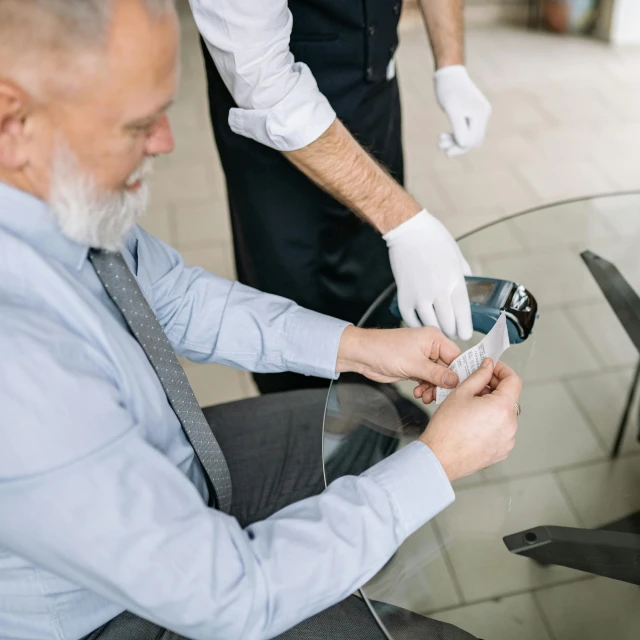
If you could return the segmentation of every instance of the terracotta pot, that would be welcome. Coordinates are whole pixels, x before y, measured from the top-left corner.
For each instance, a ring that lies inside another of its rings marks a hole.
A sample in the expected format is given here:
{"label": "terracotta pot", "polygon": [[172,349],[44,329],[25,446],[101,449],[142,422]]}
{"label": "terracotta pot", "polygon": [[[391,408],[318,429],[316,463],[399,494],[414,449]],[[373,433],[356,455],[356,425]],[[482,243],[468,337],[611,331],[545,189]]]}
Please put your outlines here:
{"label": "terracotta pot", "polygon": [[593,26],[595,19],[598,0],[543,0],[543,17],[546,24],[551,30],[561,33],[583,33],[589,30]]}

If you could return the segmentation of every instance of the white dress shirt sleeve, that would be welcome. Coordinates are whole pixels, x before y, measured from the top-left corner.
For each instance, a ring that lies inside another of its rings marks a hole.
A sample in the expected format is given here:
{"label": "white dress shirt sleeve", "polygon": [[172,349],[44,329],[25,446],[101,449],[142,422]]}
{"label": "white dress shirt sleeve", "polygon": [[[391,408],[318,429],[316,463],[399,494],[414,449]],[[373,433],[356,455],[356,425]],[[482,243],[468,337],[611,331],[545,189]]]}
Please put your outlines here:
{"label": "white dress shirt sleeve", "polygon": [[325,132],[335,119],[335,112],[324,95],[319,91],[316,81],[307,65],[295,61],[289,47],[292,24],[292,16],[286,0],[190,0],[193,15],[219,73],[238,106],[230,111],[229,122],[232,131],[280,151],[291,151],[307,146]]}
{"label": "white dress shirt sleeve", "polygon": [[[128,244],[132,253],[123,252],[173,347],[179,355],[196,362],[213,362],[245,370],[268,373],[289,371],[331,379],[338,377],[335,370],[340,341],[345,328],[349,323],[305,309],[288,299],[264,293],[238,283],[234,283],[199,268],[187,267],[178,251],[137,227]],[[137,268],[131,256],[135,253],[137,257]]]}
{"label": "white dress shirt sleeve", "polygon": [[[143,438],[143,430],[120,400],[118,390],[92,352],[85,354],[76,334],[52,330],[52,325],[30,316],[35,329],[0,343],[3,354],[0,382],[4,429],[0,428],[4,443],[0,450],[0,506],[5,517],[0,518],[0,547],[58,576],[102,596],[125,609],[193,640],[260,640],[274,637],[306,618],[342,600],[372,577],[388,560],[405,538],[454,500],[452,489],[437,459],[425,445],[414,442],[359,477],[345,477],[333,483],[323,494],[294,504],[243,530],[234,518],[207,507],[192,483],[159,451]],[[49,342],[30,342],[46,329]],[[66,356],[79,351],[80,360],[71,365]]]}

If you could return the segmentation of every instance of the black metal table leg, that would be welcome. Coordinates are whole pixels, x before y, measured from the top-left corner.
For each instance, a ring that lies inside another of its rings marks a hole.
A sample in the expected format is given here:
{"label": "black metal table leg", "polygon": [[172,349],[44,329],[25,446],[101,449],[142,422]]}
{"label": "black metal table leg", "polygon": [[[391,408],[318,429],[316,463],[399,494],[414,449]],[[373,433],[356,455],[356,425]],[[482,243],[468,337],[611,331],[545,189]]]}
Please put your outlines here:
{"label": "black metal table leg", "polygon": [[618,580],[640,585],[640,534],[608,530],[594,530],[553,526],[541,526],[504,537],[505,544],[510,552],[531,558],[545,565],[559,565]]}
{"label": "black metal table leg", "polygon": [[[614,459],[618,457],[623,441],[630,412],[640,380],[640,361],[636,368],[631,386],[628,393],[625,408],[621,417],[615,442],[611,454],[611,458]],[[640,414],[639,416],[639,424],[640,422]]]}

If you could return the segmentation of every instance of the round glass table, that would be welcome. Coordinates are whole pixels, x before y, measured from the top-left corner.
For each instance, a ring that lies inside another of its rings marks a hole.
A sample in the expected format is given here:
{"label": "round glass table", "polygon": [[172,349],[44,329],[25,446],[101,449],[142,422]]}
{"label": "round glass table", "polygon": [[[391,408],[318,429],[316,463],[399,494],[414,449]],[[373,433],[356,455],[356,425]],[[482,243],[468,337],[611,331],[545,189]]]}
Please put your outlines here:
{"label": "round glass table", "polygon": [[[632,293],[640,291],[640,193],[626,193],[564,202],[518,214],[464,236],[458,241],[475,274],[523,284],[538,301],[540,316],[528,340],[509,348],[502,359],[516,369],[524,381],[517,445],[506,461],[455,483],[456,501],[407,540],[389,562],[363,589],[364,598],[394,605],[456,625],[485,640],[628,640],[640,638],[640,535],[640,463],[638,381],[638,350],[640,346],[640,302]],[[360,472],[417,438],[436,409],[412,398],[413,383],[378,385],[357,376],[342,377],[330,387],[325,416],[324,453],[327,481]],[[388,327],[397,324],[390,310],[396,287],[391,287],[380,296],[360,322],[362,327]],[[373,604],[384,628],[386,606]],[[475,333],[471,341],[459,344],[464,351],[484,337]],[[582,255],[585,250],[594,253],[597,270]],[[428,493],[429,487],[416,487],[412,490]]]}

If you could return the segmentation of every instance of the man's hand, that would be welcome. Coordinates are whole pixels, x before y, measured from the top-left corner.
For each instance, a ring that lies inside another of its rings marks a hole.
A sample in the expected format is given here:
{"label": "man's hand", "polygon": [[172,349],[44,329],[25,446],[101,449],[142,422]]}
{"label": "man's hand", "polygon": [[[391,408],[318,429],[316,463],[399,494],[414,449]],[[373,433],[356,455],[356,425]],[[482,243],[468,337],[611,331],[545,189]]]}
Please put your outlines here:
{"label": "man's hand", "polygon": [[[469,475],[504,460],[514,446],[517,427],[517,412],[515,406],[518,401],[522,386],[519,378],[514,371],[500,362],[494,367],[491,359],[486,359],[480,368],[455,389],[436,412],[420,440],[430,448],[439,460],[450,481]],[[415,395],[419,398],[422,388],[430,398],[430,391],[426,384],[415,389]]]}
{"label": "man's hand", "polygon": [[415,327],[423,325],[440,327],[447,336],[453,339],[457,336],[466,341],[472,336],[471,310],[464,276],[471,274],[469,266],[449,232],[437,219],[424,210],[383,236],[388,245],[391,265],[398,288],[398,304],[403,319],[408,326]]}
{"label": "man's hand", "polygon": [[424,327],[416,329],[390,329],[384,330],[362,329],[350,326],[345,329],[340,344],[336,369],[338,373],[354,371],[372,380],[385,383],[408,379],[416,380],[420,388],[423,400],[427,403],[434,401],[436,386],[452,389],[458,384],[458,375],[448,369],[448,365],[460,354],[460,349],[437,329],[432,327]]}
{"label": "man's hand", "polygon": [[465,67],[461,65],[444,66],[437,70],[434,75],[435,91],[438,102],[448,118],[452,127],[452,133],[443,132],[439,139],[439,148],[449,157],[459,156],[481,145],[485,136],[491,112],[491,106],[486,98],[470,78]]}

